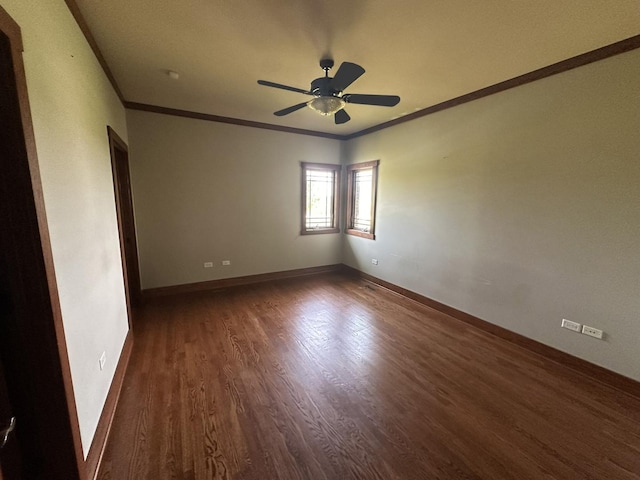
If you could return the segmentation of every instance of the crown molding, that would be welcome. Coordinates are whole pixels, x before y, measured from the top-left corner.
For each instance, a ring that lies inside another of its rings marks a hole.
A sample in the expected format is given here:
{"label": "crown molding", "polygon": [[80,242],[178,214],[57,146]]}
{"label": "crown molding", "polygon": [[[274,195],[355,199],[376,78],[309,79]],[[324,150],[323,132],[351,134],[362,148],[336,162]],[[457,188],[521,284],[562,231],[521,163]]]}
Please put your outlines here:
{"label": "crown molding", "polygon": [[355,133],[343,136],[345,140],[359,137],[447,109],[520,86],[558,74],[632,50],[640,48],[640,34],[626,39],[570,58],[516,77],[426,108],[396,119],[373,126]]}
{"label": "crown molding", "polygon": [[169,115],[222,123],[238,125],[255,128],[271,130],[304,135],[327,138],[337,140],[344,140],[344,136],[323,132],[296,128],[246,120],[196,112],[133,102],[124,101],[124,105],[127,109],[150,112]]}
{"label": "crown molding", "polygon": [[73,16],[75,20],[85,37],[98,61],[121,102],[124,104],[124,97],[98,45],[75,0],[65,0],[66,4]]}
{"label": "crown molding", "polygon": [[342,135],[253,121],[140,103],[125,100],[122,93],[79,8],[74,0],[64,0],[87,40],[110,82],[125,108],[130,109],[236,125],[339,140],[348,140],[363,136],[397,125],[479,99],[558,74],[623,53],[640,48],[640,34],[614,43],[570,58],[510,79],[425,108],[407,115],[349,134]]}

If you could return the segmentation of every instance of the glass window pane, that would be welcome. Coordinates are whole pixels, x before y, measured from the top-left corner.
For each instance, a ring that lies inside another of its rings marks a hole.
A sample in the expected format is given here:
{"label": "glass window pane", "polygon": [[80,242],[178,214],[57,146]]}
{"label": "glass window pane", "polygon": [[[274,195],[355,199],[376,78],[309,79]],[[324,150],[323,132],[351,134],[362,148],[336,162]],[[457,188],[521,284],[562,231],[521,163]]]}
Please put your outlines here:
{"label": "glass window pane", "polygon": [[376,225],[375,218],[377,179],[379,160],[347,165],[348,196],[347,225],[346,233],[368,239],[375,240],[375,233]]}
{"label": "glass window pane", "polygon": [[365,232],[370,232],[371,228],[372,220],[371,216],[372,212],[372,205],[373,173],[372,169],[355,171],[353,177],[353,220],[352,228]]}
{"label": "glass window pane", "polygon": [[325,229],[334,227],[334,203],[335,175],[333,170],[312,170],[310,169],[306,171],[306,203],[305,228],[313,230],[316,229]]}

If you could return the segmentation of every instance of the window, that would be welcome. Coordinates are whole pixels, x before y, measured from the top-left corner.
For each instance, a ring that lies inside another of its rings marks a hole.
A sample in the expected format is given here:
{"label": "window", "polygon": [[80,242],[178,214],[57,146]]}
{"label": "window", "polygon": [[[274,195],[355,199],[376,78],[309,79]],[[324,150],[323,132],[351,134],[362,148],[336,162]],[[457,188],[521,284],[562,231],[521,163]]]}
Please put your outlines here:
{"label": "window", "polygon": [[370,239],[375,239],[375,218],[377,183],[377,173],[379,160],[351,165],[347,166],[347,179],[348,185],[347,198],[348,200],[346,233]]}
{"label": "window", "polygon": [[301,234],[339,233],[337,220],[339,197],[338,193],[340,166],[327,164],[308,163],[302,162],[302,225]]}

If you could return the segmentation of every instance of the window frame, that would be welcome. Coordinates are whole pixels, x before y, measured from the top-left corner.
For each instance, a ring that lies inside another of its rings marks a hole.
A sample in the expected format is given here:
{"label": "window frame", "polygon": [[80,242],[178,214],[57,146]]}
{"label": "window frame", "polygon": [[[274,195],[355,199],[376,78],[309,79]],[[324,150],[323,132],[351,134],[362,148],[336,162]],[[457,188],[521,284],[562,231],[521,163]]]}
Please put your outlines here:
{"label": "window frame", "polygon": [[[346,234],[352,235],[368,239],[375,240],[376,213],[378,168],[381,160],[379,160],[365,162],[347,165],[347,201],[346,224],[345,230]],[[355,172],[369,169],[372,171],[371,223],[370,231],[368,232],[353,228],[354,220],[354,209],[355,205],[354,196],[355,193],[354,184],[356,176]]]}
{"label": "window frame", "polygon": [[[339,223],[340,205],[340,182],[342,166],[340,165],[319,163],[301,162],[301,235],[312,235],[323,234],[340,233]],[[332,227],[328,228],[314,229],[307,229],[306,224],[307,176],[307,170],[314,170],[329,171],[333,172],[334,179],[333,192],[333,210]]]}

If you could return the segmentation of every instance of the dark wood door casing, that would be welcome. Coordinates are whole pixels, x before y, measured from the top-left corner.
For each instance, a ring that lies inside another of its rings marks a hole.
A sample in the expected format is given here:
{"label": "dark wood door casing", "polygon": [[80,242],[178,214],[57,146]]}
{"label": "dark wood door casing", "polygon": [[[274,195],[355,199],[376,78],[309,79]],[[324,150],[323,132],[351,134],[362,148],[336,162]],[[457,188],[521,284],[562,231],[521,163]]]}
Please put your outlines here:
{"label": "dark wood door casing", "polygon": [[110,147],[114,188],[123,271],[130,329],[132,325],[132,315],[131,308],[139,304],[141,297],[141,290],[134,210],[129,164],[128,149],[125,143],[112,128],[108,126],[108,134]]}
{"label": "dark wood door casing", "polygon": [[[3,302],[0,323],[0,356],[10,401],[18,421],[15,433],[15,442],[22,458],[22,479],[40,478],[74,480],[82,478],[80,472],[84,463],[77,414],[60,308],[30,112],[23,61],[20,28],[0,6],[0,142],[2,149],[0,160],[0,265],[0,283]],[[4,471],[5,480],[14,480]]]}

